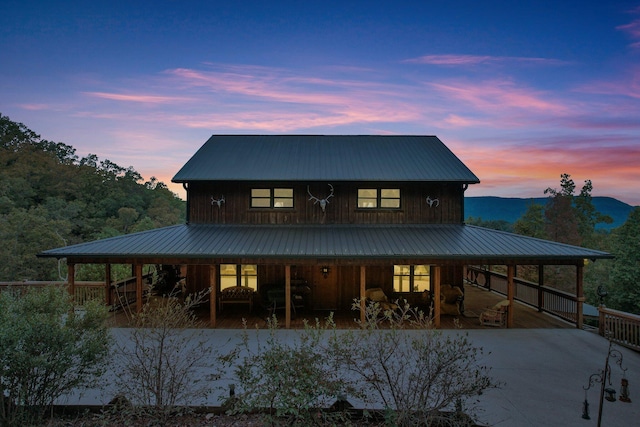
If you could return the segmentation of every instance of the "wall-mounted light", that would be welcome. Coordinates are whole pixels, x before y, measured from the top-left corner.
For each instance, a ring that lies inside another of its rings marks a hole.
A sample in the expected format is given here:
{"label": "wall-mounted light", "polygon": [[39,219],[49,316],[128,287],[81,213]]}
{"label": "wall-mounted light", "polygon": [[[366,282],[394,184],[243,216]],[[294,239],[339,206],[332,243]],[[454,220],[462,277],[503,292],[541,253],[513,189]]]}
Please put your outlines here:
{"label": "wall-mounted light", "polygon": [[325,279],[326,278],[327,278],[330,272],[330,267],[328,266],[322,266],[321,269],[321,273]]}

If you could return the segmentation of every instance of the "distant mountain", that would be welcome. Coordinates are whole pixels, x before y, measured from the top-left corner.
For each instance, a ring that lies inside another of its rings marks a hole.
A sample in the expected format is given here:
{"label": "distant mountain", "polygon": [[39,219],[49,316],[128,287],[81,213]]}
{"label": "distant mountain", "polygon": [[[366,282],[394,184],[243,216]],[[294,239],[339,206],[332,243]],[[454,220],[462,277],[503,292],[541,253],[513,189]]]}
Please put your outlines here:
{"label": "distant mountain", "polygon": [[[502,220],[513,223],[521,217],[526,211],[529,205],[534,203],[546,205],[547,197],[533,198],[507,198],[487,196],[485,197],[465,197],[465,218],[480,218],[485,221]],[[612,229],[618,227],[623,224],[634,207],[611,197],[593,197],[592,200],[595,207],[600,213],[611,216],[614,220],[612,224],[598,224],[596,228],[603,229]]]}

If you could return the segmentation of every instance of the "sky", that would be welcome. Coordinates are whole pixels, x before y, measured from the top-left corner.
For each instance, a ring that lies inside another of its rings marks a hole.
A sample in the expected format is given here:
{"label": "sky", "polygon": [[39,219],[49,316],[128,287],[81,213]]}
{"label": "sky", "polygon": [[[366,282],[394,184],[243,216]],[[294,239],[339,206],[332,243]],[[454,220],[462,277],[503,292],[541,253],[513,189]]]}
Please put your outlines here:
{"label": "sky", "polygon": [[560,175],[568,172],[580,190],[585,180],[593,181],[593,196],[611,196],[632,205],[640,205],[640,1],[569,0],[369,1],[239,1],[1,0],[0,5],[0,114],[22,123],[46,139],[72,145],[80,158],[92,154],[138,171],[146,180],[154,176],[184,198],[182,187],[169,180],[212,134],[329,134],[437,135],[482,181],[469,187],[466,196],[543,197],[545,188],[560,188]]}

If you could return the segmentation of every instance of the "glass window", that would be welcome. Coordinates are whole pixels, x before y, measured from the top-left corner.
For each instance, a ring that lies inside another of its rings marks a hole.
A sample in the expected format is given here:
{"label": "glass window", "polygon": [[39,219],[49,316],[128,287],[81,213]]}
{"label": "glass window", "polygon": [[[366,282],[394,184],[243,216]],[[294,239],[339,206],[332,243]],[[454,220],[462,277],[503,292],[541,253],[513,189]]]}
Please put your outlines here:
{"label": "glass window", "polygon": [[358,208],[369,209],[377,208],[388,209],[400,209],[400,189],[358,189]]}
{"label": "glass window", "polygon": [[255,188],[251,190],[251,208],[293,208],[293,188]]}
{"label": "glass window", "polygon": [[240,286],[245,286],[257,290],[257,265],[246,265],[224,264],[220,264],[220,289],[222,290],[229,287]]}
{"label": "glass window", "polygon": [[377,208],[377,189],[358,189],[358,208]]}
{"label": "glass window", "polygon": [[293,208],[293,189],[289,188],[274,188],[274,208]]}
{"label": "glass window", "polygon": [[430,290],[430,265],[394,265],[394,274],[393,278],[394,292],[404,293],[409,292],[421,292]]}
{"label": "glass window", "polygon": [[380,204],[381,208],[396,208],[394,209],[400,208],[400,189],[381,189],[380,192],[381,195],[380,200]]}
{"label": "glass window", "polygon": [[251,207],[269,208],[271,205],[271,189],[251,189]]}

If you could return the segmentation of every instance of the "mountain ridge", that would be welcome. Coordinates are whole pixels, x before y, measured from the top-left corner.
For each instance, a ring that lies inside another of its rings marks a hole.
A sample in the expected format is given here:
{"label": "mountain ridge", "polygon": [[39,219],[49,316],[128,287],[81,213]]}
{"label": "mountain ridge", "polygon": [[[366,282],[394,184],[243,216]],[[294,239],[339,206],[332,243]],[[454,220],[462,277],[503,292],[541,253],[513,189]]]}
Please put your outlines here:
{"label": "mountain ridge", "polygon": [[[485,221],[496,221],[503,220],[509,223],[513,223],[519,219],[526,211],[529,205],[535,203],[545,206],[549,197],[525,198],[502,197],[492,196],[477,196],[473,197],[465,197],[465,219],[471,217]],[[592,201],[597,211],[601,213],[612,217],[614,223],[608,224],[597,224],[596,229],[610,230],[621,226],[627,219],[629,214],[635,207],[611,197],[599,196],[597,197],[592,197]]]}

